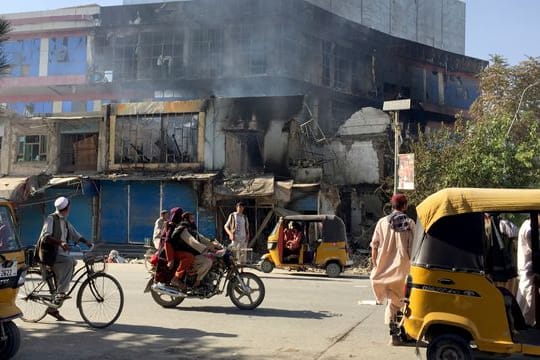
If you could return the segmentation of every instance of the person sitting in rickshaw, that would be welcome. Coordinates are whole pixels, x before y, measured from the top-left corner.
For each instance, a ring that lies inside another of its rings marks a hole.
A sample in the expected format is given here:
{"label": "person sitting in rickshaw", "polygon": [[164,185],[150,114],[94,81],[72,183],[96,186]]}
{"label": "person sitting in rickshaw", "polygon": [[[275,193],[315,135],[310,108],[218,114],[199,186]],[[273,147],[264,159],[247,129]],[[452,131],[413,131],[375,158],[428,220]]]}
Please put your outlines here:
{"label": "person sitting in rickshaw", "polygon": [[286,254],[290,260],[291,257],[298,257],[300,251],[302,239],[302,232],[300,226],[297,222],[291,221],[288,226],[284,231],[284,243],[286,250]]}

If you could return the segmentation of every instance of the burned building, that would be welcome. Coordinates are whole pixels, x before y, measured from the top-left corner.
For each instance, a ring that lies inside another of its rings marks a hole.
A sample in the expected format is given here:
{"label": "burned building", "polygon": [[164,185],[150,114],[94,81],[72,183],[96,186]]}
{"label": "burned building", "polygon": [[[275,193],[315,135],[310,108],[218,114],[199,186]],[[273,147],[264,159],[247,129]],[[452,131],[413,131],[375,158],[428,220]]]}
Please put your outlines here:
{"label": "burned building", "polygon": [[[12,14],[5,16],[15,27],[4,49],[11,62],[12,75],[0,80],[0,102],[22,117],[4,121],[0,168],[5,176],[47,174],[53,178],[34,189],[42,205],[19,207],[25,229],[38,229],[40,216],[51,209],[50,198],[59,193],[69,193],[80,210],[90,237],[114,244],[142,243],[151,232],[152,224],[161,207],[173,206],[180,198],[184,207],[197,213],[200,226],[209,236],[221,237],[222,219],[239,197],[246,199],[256,232],[262,237],[271,210],[284,206],[305,213],[341,211],[352,219],[364,195],[362,188],[373,189],[387,173],[380,139],[387,136],[387,124],[380,125],[379,115],[357,123],[365,127],[354,135],[343,133],[343,125],[363,107],[381,108],[384,101],[404,97],[413,99],[414,108],[401,116],[406,128],[428,127],[435,123],[454,121],[455,113],[466,112],[478,93],[476,74],[487,64],[483,61],[390,35],[303,0],[200,0],[104,7],[90,5],[47,12]],[[344,189],[350,199],[339,205]],[[381,130],[374,134],[365,128]]]}

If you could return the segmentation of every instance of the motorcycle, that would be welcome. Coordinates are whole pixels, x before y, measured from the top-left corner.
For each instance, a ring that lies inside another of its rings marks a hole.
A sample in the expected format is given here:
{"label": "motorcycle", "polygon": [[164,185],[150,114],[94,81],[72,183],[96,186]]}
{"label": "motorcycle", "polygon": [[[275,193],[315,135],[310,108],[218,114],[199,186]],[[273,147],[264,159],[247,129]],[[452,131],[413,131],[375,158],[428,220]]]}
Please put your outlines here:
{"label": "motorcycle", "polygon": [[188,273],[183,280],[188,288],[184,294],[177,288],[166,283],[156,281],[156,267],[152,268],[149,272],[151,276],[144,291],[146,293],[150,292],[152,297],[155,302],[165,308],[172,308],[177,306],[187,298],[208,299],[225,291],[225,296],[229,296],[234,305],[243,310],[252,310],[259,306],[263,301],[265,294],[265,287],[260,277],[253,273],[249,272],[245,272],[243,267],[239,266],[235,261],[231,251],[227,249],[218,252],[219,255],[211,254],[206,255],[212,257],[213,263],[211,268],[201,282],[199,286],[193,287],[196,278],[195,274]]}

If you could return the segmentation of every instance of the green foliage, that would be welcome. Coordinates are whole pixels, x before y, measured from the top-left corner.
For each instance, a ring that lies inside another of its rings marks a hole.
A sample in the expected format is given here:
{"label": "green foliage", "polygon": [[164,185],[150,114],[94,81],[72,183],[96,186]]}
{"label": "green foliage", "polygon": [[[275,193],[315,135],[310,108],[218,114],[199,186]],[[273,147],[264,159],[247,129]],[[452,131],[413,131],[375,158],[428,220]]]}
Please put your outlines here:
{"label": "green foliage", "polygon": [[9,65],[5,54],[3,50],[2,44],[6,41],[8,40],[8,34],[11,29],[10,23],[7,20],[0,18],[0,75],[4,75],[7,71],[9,69]]}
{"label": "green foliage", "polygon": [[532,188],[540,186],[540,105],[540,64],[536,58],[530,58],[516,66],[511,67],[501,57],[492,57],[492,64],[479,75],[481,95],[470,108],[471,119],[465,120],[459,116],[453,125],[442,125],[437,129],[421,133],[416,140],[409,144],[409,150],[415,154],[415,191],[410,196],[410,204],[417,203],[430,194],[446,187],[459,187]]}
{"label": "green foliage", "polygon": [[[11,28],[9,22],[4,19],[0,18],[0,76],[4,76],[8,72],[9,68],[9,64],[5,53],[3,47],[3,43],[8,40],[8,34]],[[4,111],[3,106],[0,106],[0,116]]]}

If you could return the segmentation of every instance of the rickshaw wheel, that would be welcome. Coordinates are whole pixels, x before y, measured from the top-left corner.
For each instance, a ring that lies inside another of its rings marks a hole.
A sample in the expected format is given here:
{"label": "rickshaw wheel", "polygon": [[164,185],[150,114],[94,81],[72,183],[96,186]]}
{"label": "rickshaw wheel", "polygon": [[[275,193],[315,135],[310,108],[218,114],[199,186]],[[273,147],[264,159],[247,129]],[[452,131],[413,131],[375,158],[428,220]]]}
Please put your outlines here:
{"label": "rickshaw wheel", "polygon": [[339,276],[341,273],[341,267],[338,263],[332,262],[330,263],[328,263],[326,267],[326,273],[328,277],[332,278],[339,277]]}
{"label": "rickshaw wheel", "polygon": [[428,360],[472,360],[472,350],[466,340],[461,336],[453,334],[445,334],[443,335],[437,336],[428,344],[426,356]]}
{"label": "rickshaw wheel", "polygon": [[271,273],[274,268],[274,264],[268,260],[267,261],[266,259],[262,261],[260,266],[261,270],[265,273]]}

